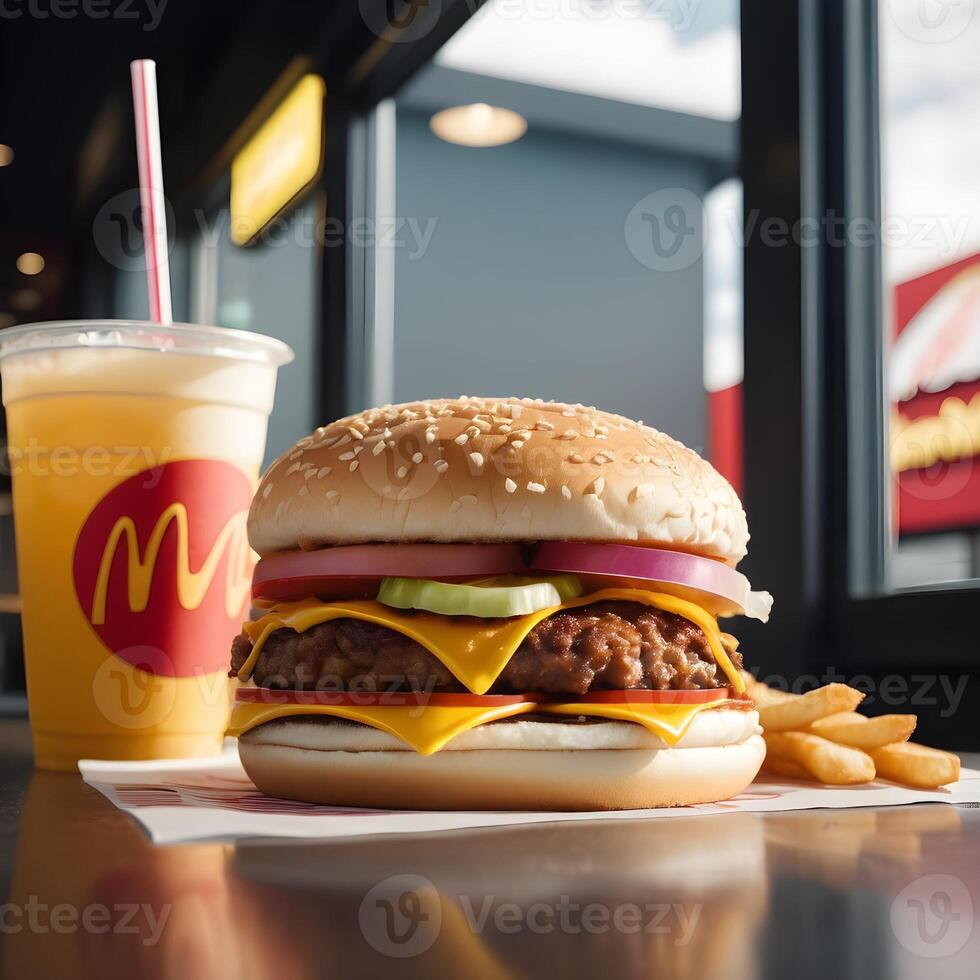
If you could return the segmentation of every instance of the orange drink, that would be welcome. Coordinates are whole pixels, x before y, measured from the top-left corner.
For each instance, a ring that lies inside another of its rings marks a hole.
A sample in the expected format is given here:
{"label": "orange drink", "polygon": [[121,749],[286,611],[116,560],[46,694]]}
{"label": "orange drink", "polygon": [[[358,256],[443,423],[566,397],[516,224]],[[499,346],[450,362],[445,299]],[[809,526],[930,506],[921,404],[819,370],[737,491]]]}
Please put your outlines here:
{"label": "orange drink", "polygon": [[0,335],[0,370],[6,409],[29,706],[38,767],[73,770],[81,757],[133,759],[206,755],[220,750],[229,702],[228,649],[247,609],[252,556],[245,534],[245,518],[261,464],[278,367],[293,357],[287,345],[259,335],[210,327],[105,321],[30,325]]}

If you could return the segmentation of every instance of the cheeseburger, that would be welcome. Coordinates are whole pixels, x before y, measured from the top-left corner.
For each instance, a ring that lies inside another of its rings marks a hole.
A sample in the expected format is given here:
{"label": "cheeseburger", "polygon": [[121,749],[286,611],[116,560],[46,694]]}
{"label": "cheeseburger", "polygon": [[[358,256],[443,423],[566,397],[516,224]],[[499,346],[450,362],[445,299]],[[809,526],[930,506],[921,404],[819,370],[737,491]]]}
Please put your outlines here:
{"label": "cheeseburger", "polygon": [[745,554],[748,535],[744,512],[733,488],[699,455],[651,427],[592,408],[529,399],[465,397],[375,408],[316,430],[277,460],[264,474],[248,517],[249,541],[261,558],[254,571],[252,618],[233,642],[231,674],[240,680],[231,721],[243,764],[258,788],[271,795],[324,804],[392,808],[593,810],[691,804],[729,798],[751,783],[766,754],[755,709],[745,690],[736,638],[719,628],[718,616],[768,617],[772,597],[753,590],[734,566]]}

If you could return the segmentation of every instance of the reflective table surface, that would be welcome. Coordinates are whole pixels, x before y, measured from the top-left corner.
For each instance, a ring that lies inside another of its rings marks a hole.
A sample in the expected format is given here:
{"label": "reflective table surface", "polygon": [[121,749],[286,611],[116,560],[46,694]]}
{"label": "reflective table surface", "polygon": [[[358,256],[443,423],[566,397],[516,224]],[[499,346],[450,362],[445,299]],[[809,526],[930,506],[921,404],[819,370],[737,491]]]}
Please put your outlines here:
{"label": "reflective table surface", "polygon": [[315,843],[263,840],[156,847],[135,823],[73,775],[33,772],[26,721],[1,721],[0,726],[0,872],[6,897],[0,908],[0,960],[3,977],[237,978],[270,977],[504,977],[858,978],[974,978],[980,970],[980,809],[939,805],[776,814],[736,814],[673,820],[579,823]]}

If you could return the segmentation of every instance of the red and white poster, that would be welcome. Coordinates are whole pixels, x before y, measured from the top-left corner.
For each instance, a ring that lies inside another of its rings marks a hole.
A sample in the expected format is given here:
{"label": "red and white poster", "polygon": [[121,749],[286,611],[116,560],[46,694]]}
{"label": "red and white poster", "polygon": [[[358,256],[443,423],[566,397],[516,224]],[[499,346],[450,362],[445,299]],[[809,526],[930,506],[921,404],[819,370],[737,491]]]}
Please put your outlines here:
{"label": "red and white poster", "polygon": [[980,253],[897,285],[893,293],[895,326],[887,377],[892,409],[889,452],[892,470],[896,479],[896,518],[899,533],[935,532],[980,526]]}

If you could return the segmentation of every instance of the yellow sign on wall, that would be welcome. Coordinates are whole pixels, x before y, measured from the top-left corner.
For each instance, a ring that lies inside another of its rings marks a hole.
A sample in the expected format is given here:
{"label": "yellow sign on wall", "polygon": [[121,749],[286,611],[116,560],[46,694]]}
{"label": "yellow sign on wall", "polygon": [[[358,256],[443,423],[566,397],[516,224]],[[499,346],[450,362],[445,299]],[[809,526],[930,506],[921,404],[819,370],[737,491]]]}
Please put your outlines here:
{"label": "yellow sign on wall", "polygon": [[255,239],[271,221],[304,192],[319,176],[322,168],[325,83],[318,75],[305,75],[233,159],[231,170],[231,237],[234,244],[243,245]]}

